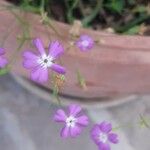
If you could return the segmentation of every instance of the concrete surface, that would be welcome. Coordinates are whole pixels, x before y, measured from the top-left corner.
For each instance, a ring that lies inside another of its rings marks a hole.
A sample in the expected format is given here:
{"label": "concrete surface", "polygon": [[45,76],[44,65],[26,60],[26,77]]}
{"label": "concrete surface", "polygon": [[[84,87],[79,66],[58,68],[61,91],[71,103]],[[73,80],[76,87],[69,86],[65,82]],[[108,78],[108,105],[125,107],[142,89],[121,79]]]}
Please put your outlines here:
{"label": "concrete surface", "polygon": [[120,106],[114,107],[108,109],[92,110],[86,110],[90,117],[91,123],[89,127],[85,130],[79,138],[75,139],[64,140],[59,137],[59,131],[62,126],[55,123],[51,119],[54,113],[58,106],[56,106],[41,99],[32,94],[28,91],[22,88],[19,84],[14,81],[10,75],[5,75],[7,76],[0,77],[0,150],[71,150],[96,150],[97,148],[93,142],[90,139],[88,131],[93,123],[103,120],[110,120],[116,126],[122,126],[118,131],[120,138],[120,144],[112,147],[112,150],[150,150],[150,129],[146,128],[141,128],[136,124],[139,120],[139,114],[143,115],[150,119],[150,96],[142,96],[138,97],[135,101],[124,104]]}

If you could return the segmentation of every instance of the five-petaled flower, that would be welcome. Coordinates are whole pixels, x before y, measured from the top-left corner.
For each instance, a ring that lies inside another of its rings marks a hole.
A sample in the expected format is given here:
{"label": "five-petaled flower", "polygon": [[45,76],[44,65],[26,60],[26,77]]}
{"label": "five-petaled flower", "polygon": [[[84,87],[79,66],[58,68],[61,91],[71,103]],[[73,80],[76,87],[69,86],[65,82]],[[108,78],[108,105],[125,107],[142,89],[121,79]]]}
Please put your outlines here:
{"label": "five-petaled flower", "polygon": [[54,119],[56,122],[60,122],[65,124],[66,125],[62,128],[61,133],[61,137],[65,138],[70,137],[74,137],[78,136],[81,132],[82,128],[87,126],[89,122],[88,119],[89,118],[85,115],[81,115],[80,117],[80,113],[82,109],[80,109],[82,108],[78,105],[73,104],[69,106],[69,112],[68,116],[62,109],[57,110],[56,114],[54,115]]}
{"label": "five-petaled flower", "polygon": [[8,63],[8,61],[4,56],[5,52],[3,48],[0,48],[0,68],[4,68]]}
{"label": "five-petaled flower", "polygon": [[99,149],[100,150],[108,150],[112,149],[110,147],[110,143],[117,144],[118,142],[118,135],[114,133],[110,132],[112,131],[112,126],[111,124],[104,121],[105,122],[103,122],[99,124],[94,125],[94,126],[91,131],[91,137],[96,144],[98,145]]}
{"label": "five-petaled flower", "polygon": [[90,50],[93,48],[94,44],[94,40],[88,35],[81,35],[79,39],[77,40],[76,45],[81,51],[85,51]]}
{"label": "five-petaled flower", "polygon": [[33,40],[33,43],[39,52],[39,54],[36,54],[30,51],[25,51],[23,54],[24,59],[23,64],[24,67],[31,70],[31,79],[34,81],[41,83],[48,81],[48,68],[50,68],[58,73],[63,74],[65,74],[66,71],[64,67],[61,66],[54,63],[54,62],[59,56],[63,54],[64,50],[62,45],[57,41],[51,42],[48,49],[49,49],[48,55],[46,52],[44,48],[41,40],[37,38],[38,39]]}

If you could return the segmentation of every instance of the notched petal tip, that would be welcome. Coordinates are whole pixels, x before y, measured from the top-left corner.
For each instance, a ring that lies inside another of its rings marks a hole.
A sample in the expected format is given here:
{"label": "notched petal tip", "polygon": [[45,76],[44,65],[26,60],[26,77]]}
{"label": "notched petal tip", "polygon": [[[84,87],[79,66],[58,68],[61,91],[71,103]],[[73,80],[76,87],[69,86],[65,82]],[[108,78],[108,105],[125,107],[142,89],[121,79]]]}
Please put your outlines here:
{"label": "notched petal tip", "polygon": [[109,141],[115,144],[119,143],[118,135],[114,133],[110,133],[108,136]]}
{"label": "notched petal tip", "polygon": [[65,122],[67,116],[66,115],[64,111],[65,110],[60,109],[58,110],[57,110],[56,114],[54,116],[54,121],[59,122]]}
{"label": "notched petal tip", "polygon": [[82,108],[81,109],[80,105],[76,104],[71,104],[69,107],[69,111],[70,115],[76,116],[77,114],[81,112]]}
{"label": "notched petal tip", "polygon": [[60,133],[60,136],[63,138],[68,138],[70,135],[70,128],[69,128],[65,126],[66,127],[63,127]]}
{"label": "notched petal tip", "polygon": [[104,121],[103,122],[99,124],[99,126],[102,132],[106,132],[107,133],[111,131],[112,129],[112,124],[108,122]]}
{"label": "notched petal tip", "polygon": [[81,116],[77,118],[77,123],[82,126],[87,126],[89,123],[89,118],[85,115]]}

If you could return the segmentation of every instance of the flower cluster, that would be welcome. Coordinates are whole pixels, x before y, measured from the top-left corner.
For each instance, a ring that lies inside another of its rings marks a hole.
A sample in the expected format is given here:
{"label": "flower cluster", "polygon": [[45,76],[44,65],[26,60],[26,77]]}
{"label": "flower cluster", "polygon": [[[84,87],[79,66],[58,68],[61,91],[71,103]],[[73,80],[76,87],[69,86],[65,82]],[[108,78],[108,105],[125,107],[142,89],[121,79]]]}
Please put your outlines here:
{"label": "flower cluster", "polygon": [[[54,41],[49,44],[48,52],[45,51],[42,41],[38,38],[37,38],[33,40],[33,43],[36,48],[38,52],[33,52],[28,50],[24,51],[23,56],[23,67],[31,71],[30,75],[31,79],[32,80],[39,83],[44,83],[48,81],[49,73],[49,69],[51,69],[56,72],[60,74],[64,74],[66,73],[66,69],[60,65],[56,64],[55,61],[64,53],[64,49],[62,45],[59,41]],[[94,44],[94,40],[88,35],[81,35],[79,39],[75,42],[75,45],[82,51],[87,51],[93,48]],[[8,63],[7,59],[4,56],[5,52],[3,48],[0,48],[0,68],[4,68]]]}
{"label": "flower cluster", "polygon": [[[55,63],[55,60],[61,56],[64,52],[64,48],[63,47],[59,41],[54,41],[51,43],[50,43],[47,54],[45,50],[43,44],[41,40],[37,38],[38,39],[33,40],[33,43],[36,48],[37,48],[38,52],[39,53],[34,53],[31,51],[25,51],[23,54],[23,66],[27,69],[31,71],[31,75],[30,75],[32,80],[41,83],[43,83],[48,81],[48,72],[49,68],[60,74],[65,74],[66,70],[65,68]],[[93,48],[94,44],[94,41],[90,36],[86,35],[81,35],[80,37],[75,44],[81,51],[87,51]]]}
{"label": "flower cluster", "polygon": [[[65,124],[60,133],[60,134],[62,138],[66,138],[71,137],[73,138],[76,137],[81,134],[83,127],[87,127],[89,123],[89,119],[88,116],[84,115],[80,115],[82,110],[80,106],[75,104],[73,104],[69,106],[69,113],[67,114],[63,111],[65,110],[59,109],[57,110],[54,116],[54,121]],[[112,125],[109,123],[104,121],[99,124],[95,124],[91,130],[90,134],[92,139],[99,148],[99,150],[110,150],[110,143],[117,144],[118,142],[118,135],[114,133],[110,132],[112,131]]]}
{"label": "flower cluster", "polygon": [[[23,52],[23,66],[30,71],[30,76],[33,81],[40,83],[44,83],[48,81],[49,75],[49,69],[53,70],[59,74],[64,74],[66,73],[66,69],[62,66],[56,63],[56,60],[64,53],[64,49],[62,45],[59,41],[54,41],[49,44],[48,51],[46,51],[41,40],[37,38],[33,40],[33,43],[37,50],[37,52],[34,52],[27,50]],[[83,128],[87,127],[89,123],[89,119],[87,115],[82,114],[82,109],[79,105],[73,104],[68,107],[68,109],[67,114],[64,110],[60,109],[57,110],[54,116],[54,121],[65,124],[60,133],[60,134],[62,138],[67,138],[69,137],[74,138],[80,135],[82,131]],[[110,132],[112,131],[112,126],[111,124],[106,122],[102,122],[102,123],[94,125],[90,132],[92,140],[98,145],[99,149],[100,150],[110,150],[110,143],[117,144],[118,142],[118,135],[114,133]],[[86,35],[81,35],[78,40],[74,43],[76,47],[77,47],[82,51],[88,51],[92,49],[94,45],[94,41],[90,36]],[[5,52],[3,48],[0,48],[0,69],[4,68],[8,64],[8,60],[4,57]]]}

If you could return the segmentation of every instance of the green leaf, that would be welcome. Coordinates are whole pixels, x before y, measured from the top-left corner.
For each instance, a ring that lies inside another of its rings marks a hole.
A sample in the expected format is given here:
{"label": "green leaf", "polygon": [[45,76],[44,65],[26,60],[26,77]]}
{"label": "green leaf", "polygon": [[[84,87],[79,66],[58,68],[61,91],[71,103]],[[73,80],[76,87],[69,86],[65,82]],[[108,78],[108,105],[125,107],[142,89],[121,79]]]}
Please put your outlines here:
{"label": "green leaf", "polygon": [[131,28],[138,25],[138,24],[142,23],[146,20],[150,19],[150,16],[148,15],[140,15],[140,16],[132,20],[123,26],[121,26],[115,27],[115,31],[121,33],[125,33],[127,31]]}
{"label": "green leaf", "polygon": [[129,5],[135,5],[136,4],[136,0],[128,0]]}
{"label": "green leaf", "polygon": [[65,81],[63,80],[65,80],[65,76],[63,75],[61,75],[61,80]]}
{"label": "green leaf", "polygon": [[125,32],[123,33],[125,34],[131,35],[138,34],[139,33],[140,27],[141,26],[135,26],[131,28],[127,31]]}
{"label": "green leaf", "polygon": [[150,126],[148,120],[140,114],[140,125],[141,127],[145,127],[150,129]]}
{"label": "green leaf", "polygon": [[0,76],[7,74],[9,71],[10,70],[6,67],[7,68],[0,69]]}
{"label": "green leaf", "polygon": [[121,13],[123,11],[125,3],[124,0],[110,0],[106,5],[106,7],[112,11],[117,13]]}
{"label": "green leaf", "polygon": [[88,27],[89,23],[90,23],[94,20],[92,19],[96,19],[95,18],[102,8],[103,6],[103,1],[105,0],[98,0],[96,5],[92,12],[91,13],[91,14],[82,19],[82,24],[84,27]]}
{"label": "green leaf", "polygon": [[133,9],[134,14],[135,13],[140,13],[147,12],[147,7],[143,5],[140,5],[136,7]]}

